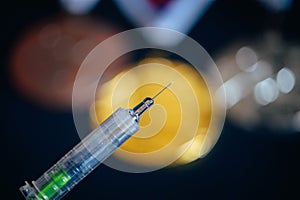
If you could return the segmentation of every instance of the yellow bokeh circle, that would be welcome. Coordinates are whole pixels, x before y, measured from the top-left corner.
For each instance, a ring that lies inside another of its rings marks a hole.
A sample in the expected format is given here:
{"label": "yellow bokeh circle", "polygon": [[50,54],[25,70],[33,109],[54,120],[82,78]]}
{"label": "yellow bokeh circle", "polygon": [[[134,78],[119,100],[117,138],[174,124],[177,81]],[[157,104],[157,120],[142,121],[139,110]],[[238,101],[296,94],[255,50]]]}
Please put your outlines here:
{"label": "yellow bokeh circle", "polygon": [[95,115],[91,111],[91,116],[93,120],[93,127],[101,123],[113,112],[119,107],[128,108],[132,108],[146,97],[152,97],[168,83],[174,80],[174,84],[155,99],[155,105],[140,118],[140,130],[131,138],[122,145],[113,155],[119,159],[132,164],[141,165],[161,165],[162,160],[166,160],[177,157],[181,157],[174,162],[180,164],[190,162],[200,157],[204,154],[207,147],[203,148],[207,140],[208,132],[212,116],[212,102],[208,87],[203,78],[197,71],[189,65],[180,61],[173,61],[161,58],[148,58],[126,70],[125,70],[109,81],[99,87],[95,104]]}

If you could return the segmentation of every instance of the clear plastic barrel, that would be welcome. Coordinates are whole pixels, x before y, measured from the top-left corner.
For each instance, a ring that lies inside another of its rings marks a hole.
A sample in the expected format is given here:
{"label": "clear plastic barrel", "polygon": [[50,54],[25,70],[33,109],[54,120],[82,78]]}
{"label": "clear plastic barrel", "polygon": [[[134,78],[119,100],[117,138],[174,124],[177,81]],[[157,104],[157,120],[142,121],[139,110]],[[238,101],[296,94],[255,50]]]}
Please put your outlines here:
{"label": "clear plastic barrel", "polygon": [[31,184],[27,182],[20,189],[27,200],[55,200],[60,199],[78,183],[109,156],[122,144],[130,137],[139,130],[137,119],[132,114],[131,110],[120,108],[115,112],[77,145],[62,158],[52,167],[39,178]]}

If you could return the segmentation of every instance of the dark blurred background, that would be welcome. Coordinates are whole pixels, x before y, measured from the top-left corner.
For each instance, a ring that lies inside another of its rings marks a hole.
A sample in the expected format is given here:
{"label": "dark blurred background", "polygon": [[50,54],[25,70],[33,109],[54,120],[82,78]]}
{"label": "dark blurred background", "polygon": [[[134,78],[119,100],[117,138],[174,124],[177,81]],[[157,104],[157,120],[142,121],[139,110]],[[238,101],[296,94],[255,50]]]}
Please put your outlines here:
{"label": "dark blurred background", "polygon": [[[183,166],[163,169],[151,173],[135,174],[120,172],[102,165],[86,178],[64,198],[73,200],[88,199],[175,199],[179,198],[198,199],[300,199],[299,189],[300,167],[300,134],[285,132],[279,134],[263,127],[247,130],[227,119],[220,138],[211,152],[204,158]],[[39,1],[28,0],[28,1],[4,1],[1,7],[0,60],[1,120],[1,150],[2,154],[1,169],[1,186],[2,198],[9,199],[22,199],[19,187],[23,185],[25,180],[33,180],[37,178],[70,149],[80,141],[75,129],[71,110],[59,110],[48,108],[32,101],[16,90],[10,71],[11,54],[15,44],[27,28],[41,21],[64,11],[58,1],[49,0]],[[280,12],[273,11],[257,1],[216,0],[188,35],[195,39],[213,56],[218,53],[224,48],[240,38],[259,37],[264,30],[271,29],[278,31],[288,40],[300,41],[299,23],[300,15],[300,6],[298,1],[294,1],[288,10]],[[113,1],[100,1],[90,14],[94,17],[104,19],[118,25],[119,31],[131,29],[135,27],[120,11]]]}

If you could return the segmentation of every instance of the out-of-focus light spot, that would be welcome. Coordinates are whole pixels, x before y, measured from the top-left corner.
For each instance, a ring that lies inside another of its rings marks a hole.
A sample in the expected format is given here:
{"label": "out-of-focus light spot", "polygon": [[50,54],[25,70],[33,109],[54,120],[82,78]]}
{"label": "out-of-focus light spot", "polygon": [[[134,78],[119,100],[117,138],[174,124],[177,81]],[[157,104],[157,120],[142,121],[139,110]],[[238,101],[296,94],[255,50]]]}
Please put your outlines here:
{"label": "out-of-focus light spot", "polygon": [[254,94],[256,102],[262,105],[266,105],[270,103],[275,101],[279,95],[279,91],[277,87],[277,85],[274,79],[270,78],[268,78],[256,84],[254,90]]}
{"label": "out-of-focus light spot", "polygon": [[73,14],[79,14],[77,15],[84,14],[85,14],[91,11],[100,0],[60,0],[61,4],[64,8],[64,9]]}
{"label": "out-of-focus light spot", "polygon": [[[48,108],[61,109],[70,109],[72,104],[72,91],[76,73],[85,57],[95,46],[105,39],[119,31],[113,25],[101,20],[92,19],[87,17],[78,17],[70,15],[59,15],[39,23],[26,31],[12,49],[10,64],[10,74],[14,87],[25,97],[39,104]],[[125,56],[112,64],[110,72],[107,72],[103,79],[109,79],[116,71],[120,71],[124,62]],[[121,41],[114,45],[110,45],[106,52],[108,56],[112,54],[125,46],[125,41]],[[85,106],[87,99],[85,95],[82,95],[82,106]],[[95,73],[91,71],[86,77],[88,81]],[[102,67],[100,62],[99,67]]]}
{"label": "out-of-focus light spot", "polygon": [[[93,124],[96,126],[107,118],[115,107],[132,107],[138,103],[145,95],[152,96],[163,87],[159,83],[165,80],[166,77],[160,74],[168,74],[168,79],[174,81],[174,86],[170,90],[166,90],[163,95],[156,99],[157,109],[152,109],[139,120],[142,127],[138,133],[123,144],[119,149],[133,153],[142,153],[148,156],[146,160],[139,157],[127,156],[120,151],[116,152],[115,155],[126,162],[134,164],[145,165],[157,165],[161,162],[160,158],[168,159],[183,150],[187,151],[173,165],[188,163],[206,154],[216,138],[214,134],[210,135],[210,127],[212,116],[212,103],[209,90],[201,75],[189,65],[178,61],[167,60],[162,58],[148,58],[138,63],[135,67],[126,70],[113,78],[104,85],[99,87],[95,104],[95,117],[91,111],[91,120],[95,120]],[[191,127],[195,125],[193,121],[200,115],[198,123],[195,127],[196,131],[195,135],[191,139],[187,138],[190,132]],[[164,149],[159,158],[150,153]],[[195,112],[198,106],[200,113]],[[156,123],[153,119],[164,123]],[[163,105],[162,109],[159,105]]]}
{"label": "out-of-focus light spot", "polygon": [[255,51],[248,47],[241,47],[237,52],[235,58],[236,58],[236,62],[240,69],[247,72],[251,72],[255,70],[257,65],[256,64],[256,63],[258,59],[256,54]]}
{"label": "out-of-focus light spot", "polygon": [[296,80],[295,75],[290,69],[286,68],[282,68],[278,73],[276,77],[277,84],[279,89],[282,93],[288,93],[294,88]]}
{"label": "out-of-focus light spot", "polygon": [[[300,127],[300,120],[292,120],[296,112],[300,110],[300,87],[299,83],[300,77],[300,44],[296,41],[290,41],[283,37],[280,32],[272,31],[268,31],[255,38],[249,39],[245,38],[233,43],[216,57],[216,63],[220,70],[222,77],[226,81],[239,74],[243,74],[242,78],[238,80],[243,93],[242,99],[227,111],[227,115],[228,119],[245,129],[254,132],[258,127],[263,127],[274,133],[282,134],[290,131],[294,131],[294,126]],[[239,57],[245,52],[252,51],[244,47],[249,47],[254,50],[257,56],[256,68],[251,72],[243,70],[240,65]],[[267,78],[271,78],[275,80],[273,81],[260,83]],[[270,103],[269,102],[277,96],[278,93],[277,99]],[[226,93],[228,99],[232,98]],[[274,81],[275,81],[277,88],[275,86]]]}
{"label": "out-of-focus light spot", "polygon": [[242,88],[240,84],[234,79],[230,79],[225,83],[223,85],[225,90],[226,98],[226,107],[229,108],[230,108],[240,101],[242,97]]}
{"label": "out-of-focus light spot", "polygon": [[[215,0],[194,0],[193,3],[184,0],[168,1],[162,9],[155,6],[149,1],[135,0],[126,1],[122,0],[115,0],[115,2],[122,12],[131,20],[138,26],[147,26],[165,28],[175,30],[181,33],[188,33],[197,22],[206,12]],[[175,46],[179,44],[185,37],[170,37],[170,34],[166,35],[158,32],[150,32],[146,31],[144,35],[146,40],[148,40],[152,43],[165,47]]]}
{"label": "out-of-focus light spot", "polygon": [[296,112],[293,118],[293,122],[292,120],[294,130],[296,131],[300,131],[300,111],[299,111],[297,112]]}

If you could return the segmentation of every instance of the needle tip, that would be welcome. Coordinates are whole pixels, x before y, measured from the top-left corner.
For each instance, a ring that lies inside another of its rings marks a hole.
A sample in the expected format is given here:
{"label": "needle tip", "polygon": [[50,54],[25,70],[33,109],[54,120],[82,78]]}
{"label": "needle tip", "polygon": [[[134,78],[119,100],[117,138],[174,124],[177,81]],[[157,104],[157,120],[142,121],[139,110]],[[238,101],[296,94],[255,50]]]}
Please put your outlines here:
{"label": "needle tip", "polygon": [[165,90],[169,87],[175,82],[173,81],[171,82],[167,85],[152,98],[153,99],[154,99],[158,96]]}

